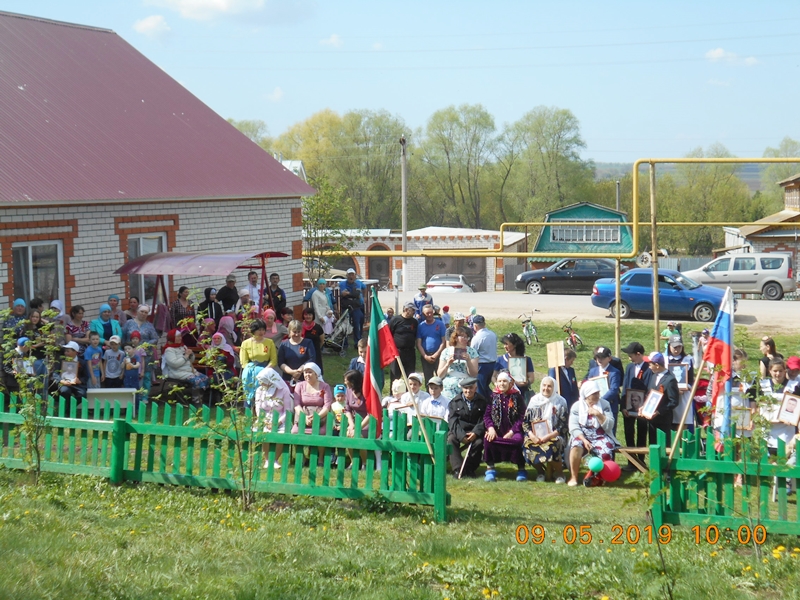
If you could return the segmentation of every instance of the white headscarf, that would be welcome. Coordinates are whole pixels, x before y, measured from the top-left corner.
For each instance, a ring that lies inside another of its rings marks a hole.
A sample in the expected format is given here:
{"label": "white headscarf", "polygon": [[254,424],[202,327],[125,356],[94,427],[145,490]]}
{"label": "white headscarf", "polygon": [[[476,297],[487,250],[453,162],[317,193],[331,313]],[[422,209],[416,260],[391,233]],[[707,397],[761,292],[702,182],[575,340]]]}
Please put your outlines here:
{"label": "white headscarf", "polygon": [[[530,398],[527,409],[536,408],[540,408],[542,417],[550,417],[556,404],[564,403],[566,406],[566,401],[556,391],[556,382],[554,378],[546,376],[541,380],[540,387],[540,392]],[[553,389],[552,393],[549,397],[544,395],[542,391],[545,383],[548,381],[553,385]]]}
{"label": "white headscarf", "polygon": [[59,314],[54,318],[60,319],[65,315],[64,308],[62,302],[58,299],[53,299],[49,304],[49,309],[54,310],[58,310]]}
{"label": "white headscarf", "polygon": [[581,425],[585,425],[589,424],[589,418],[594,419],[594,417],[589,417],[588,410],[589,406],[585,398],[595,393],[601,391],[597,383],[593,381],[587,381],[580,387],[579,412],[579,422]]}
{"label": "white headscarf", "polygon": [[279,373],[272,367],[268,366],[259,371],[256,375],[256,379],[267,387],[267,394],[271,396],[278,396],[281,391],[289,392],[288,386]]}
{"label": "white headscarf", "polygon": [[316,374],[319,381],[324,381],[320,367],[316,363],[312,362],[308,362],[302,365],[303,371],[308,370],[312,370]]}

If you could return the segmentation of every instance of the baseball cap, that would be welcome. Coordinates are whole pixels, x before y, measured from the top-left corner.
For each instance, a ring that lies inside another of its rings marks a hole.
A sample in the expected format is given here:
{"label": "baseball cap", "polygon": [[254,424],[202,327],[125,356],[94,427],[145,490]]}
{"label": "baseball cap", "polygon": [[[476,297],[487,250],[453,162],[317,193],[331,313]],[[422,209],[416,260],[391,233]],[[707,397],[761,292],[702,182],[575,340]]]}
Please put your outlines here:
{"label": "baseball cap", "polygon": [[316,283],[318,285],[325,285],[327,284],[327,280],[324,278],[319,278]]}
{"label": "baseball cap", "polygon": [[679,346],[683,347],[683,342],[681,336],[671,336],[669,339],[669,345],[675,347]]}
{"label": "baseball cap", "polygon": [[136,338],[141,339],[141,333],[137,331],[132,331],[129,336],[130,339]]}
{"label": "baseball cap", "polygon": [[426,290],[427,288],[428,287],[424,284],[422,284],[417,288],[420,290]]}
{"label": "baseball cap", "polygon": [[23,346],[31,340],[27,337],[20,337],[17,341],[17,345],[19,346]]}
{"label": "baseball cap", "polygon": [[630,355],[633,354],[644,354],[645,350],[642,344],[638,342],[632,342],[622,349],[622,353]]}
{"label": "baseball cap", "polygon": [[800,370],[800,357],[796,356],[791,356],[787,358],[786,363],[787,368],[793,370]]}
{"label": "baseball cap", "polygon": [[346,389],[344,385],[342,384],[338,384],[334,386],[334,390],[333,391],[334,395],[342,394],[346,394]]}
{"label": "baseball cap", "polygon": [[412,309],[416,309],[416,307],[413,302],[408,302],[403,305],[403,309],[411,308]]}
{"label": "baseball cap", "polygon": [[455,312],[452,317],[454,321],[455,320],[465,320],[465,317],[464,313],[460,312]]}
{"label": "baseball cap", "polygon": [[346,274],[355,274],[356,272],[354,268],[349,268],[346,270]]}
{"label": "baseball cap", "polygon": [[73,341],[71,341],[61,346],[63,347],[61,348],[70,349],[71,349],[79,353],[80,349],[80,348],[78,344]]}
{"label": "baseball cap", "polygon": [[610,350],[611,349],[601,346],[596,349],[594,356],[595,359],[602,358],[609,358],[613,355]]}
{"label": "baseball cap", "polygon": [[649,355],[649,362],[662,365],[663,367],[665,364],[665,360],[663,354],[659,352],[654,352]]}
{"label": "baseball cap", "polygon": [[120,337],[116,335],[112,335],[109,339],[109,343],[115,343],[119,344],[121,343],[121,339]]}
{"label": "baseball cap", "polygon": [[443,386],[443,382],[441,378],[437,376],[432,376],[428,382],[428,386],[429,385],[433,384],[441,387]]}
{"label": "baseball cap", "polygon": [[481,324],[485,324],[485,318],[481,315],[475,315],[472,319],[473,324],[474,323]]}
{"label": "baseball cap", "polygon": [[422,384],[424,383],[424,376],[418,373],[414,372],[407,376],[407,379],[413,379]]}
{"label": "baseball cap", "polygon": [[226,282],[234,282],[236,281],[236,277],[235,276],[231,274],[226,277]]}

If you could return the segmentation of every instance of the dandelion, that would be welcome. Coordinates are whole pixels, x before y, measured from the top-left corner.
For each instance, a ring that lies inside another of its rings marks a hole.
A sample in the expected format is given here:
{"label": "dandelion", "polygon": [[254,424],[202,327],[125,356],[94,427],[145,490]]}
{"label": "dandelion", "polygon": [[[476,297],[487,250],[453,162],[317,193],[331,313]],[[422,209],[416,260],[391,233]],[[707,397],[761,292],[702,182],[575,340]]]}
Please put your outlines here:
{"label": "dandelion", "polygon": [[649,553],[647,552],[643,552],[642,555],[644,557],[648,557],[649,555]]}
{"label": "dandelion", "polygon": [[747,565],[744,569],[745,571],[749,571],[752,570],[752,566],[751,565]]}
{"label": "dandelion", "polygon": [[786,549],[783,545],[779,545],[775,550],[779,552],[782,552],[786,550]]}
{"label": "dandelion", "polygon": [[604,595],[604,596],[601,597],[601,600],[610,600],[609,596]]}
{"label": "dandelion", "polygon": [[287,533],[287,537],[289,537],[293,534],[290,532],[289,532]]}
{"label": "dandelion", "polygon": [[422,519],[422,523],[425,524],[426,522],[426,520],[424,519]]}
{"label": "dandelion", "polygon": [[636,551],[636,549],[635,548],[631,548],[630,551],[631,553],[635,553]]}
{"label": "dandelion", "polygon": [[494,596],[499,595],[499,592],[496,590],[492,590],[491,595]]}
{"label": "dandelion", "polygon": [[247,527],[246,531],[249,532],[253,531],[251,527]]}
{"label": "dandelion", "polygon": [[610,548],[606,550],[607,553],[611,553],[612,551]]}
{"label": "dandelion", "polygon": [[762,561],[764,564],[768,564],[768,557],[767,559],[766,557],[762,559]]}
{"label": "dandelion", "polygon": [[800,548],[795,547],[792,551],[796,553],[800,553]]}
{"label": "dandelion", "polygon": [[758,575],[760,574],[756,572],[755,574],[754,572],[754,577],[757,578],[761,577]]}
{"label": "dandelion", "polygon": [[424,562],[422,566],[424,568],[428,567],[429,565],[429,563],[428,562]]}
{"label": "dandelion", "polygon": [[490,596],[490,591],[488,588],[484,588],[482,591],[483,595],[487,597]]}
{"label": "dandelion", "polygon": [[135,533],[135,530],[132,530],[128,533],[131,535],[135,535],[136,531]]}
{"label": "dandelion", "polygon": [[84,508],[84,504],[81,504],[77,507],[80,508]]}
{"label": "dandelion", "polygon": [[24,513],[24,515],[27,515],[31,512],[27,510],[26,510]]}
{"label": "dandelion", "polygon": [[714,551],[710,553],[711,558],[712,557],[716,557],[718,554],[718,552]]}
{"label": "dandelion", "polygon": [[327,531],[327,526],[323,526],[323,531]]}
{"label": "dandelion", "polygon": [[159,505],[155,507],[155,510],[160,510],[163,508],[161,507],[163,506]]}

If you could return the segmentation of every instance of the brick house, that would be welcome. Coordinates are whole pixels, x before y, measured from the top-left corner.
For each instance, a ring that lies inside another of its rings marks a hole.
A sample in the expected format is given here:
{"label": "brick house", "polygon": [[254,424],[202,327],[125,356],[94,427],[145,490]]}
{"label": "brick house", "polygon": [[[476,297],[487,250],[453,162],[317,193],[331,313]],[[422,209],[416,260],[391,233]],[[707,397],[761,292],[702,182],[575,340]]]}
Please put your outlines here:
{"label": "brick house", "polygon": [[[66,305],[85,304],[88,318],[95,318],[98,305],[110,294],[146,296],[153,284],[150,277],[113,275],[115,270],[130,259],[155,251],[279,251],[290,256],[272,260],[267,269],[279,272],[290,304],[299,304],[302,293],[301,197],[315,191],[237,130],[112,31],[0,12],[0,61],[4,67],[0,95],[3,158],[0,167],[0,306],[6,306],[16,297],[40,296],[47,302],[59,297]],[[169,280],[170,288],[221,286],[224,281],[176,277]]]}
{"label": "brick house", "polygon": [[[475,292],[503,290],[504,272],[503,263],[517,262],[517,259],[505,259],[466,257],[455,255],[444,257],[411,257],[407,259],[407,290],[413,290],[427,282],[432,275],[440,273],[463,274],[468,282],[474,285]],[[409,251],[421,250],[466,249],[493,250],[500,248],[500,231],[431,226],[407,231],[407,247]],[[391,286],[392,271],[402,269],[402,257],[356,257],[343,257],[331,266],[343,269],[353,267],[364,279],[377,279],[381,285]],[[402,251],[402,233],[395,230],[385,229],[353,230],[353,251],[375,250]],[[503,251],[524,252],[526,235],[519,232],[504,232]]]}
{"label": "brick house", "polygon": [[[725,227],[725,248],[720,251],[745,252],[787,252],[793,254],[793,264],[797,265],[798,253],[800,246],[800,173],[776,183],[784,189],[784,209],[757,221],[753,224],[739,228],[731,227]],[[798,223],[798,227],[775,227],[774,223]]]}

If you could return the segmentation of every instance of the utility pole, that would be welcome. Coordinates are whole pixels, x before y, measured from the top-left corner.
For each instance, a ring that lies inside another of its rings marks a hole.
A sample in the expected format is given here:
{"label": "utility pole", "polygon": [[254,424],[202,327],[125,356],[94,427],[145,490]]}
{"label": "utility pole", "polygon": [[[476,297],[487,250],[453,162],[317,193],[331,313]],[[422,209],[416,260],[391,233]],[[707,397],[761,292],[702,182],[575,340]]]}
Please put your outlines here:
{"label": "utility pole", "polygon": [[616,179],[616,210],[620,212],[620,181]]}
{"label": "utility pole", "polygon": [[[407,176],[406,169],[407,165],[406,140],[404,134],[400,139],[401,153],[401,203],[402,225],[402,250],[404,254],[402,258],[402,280],[403,292],[407,291],[407,269],[405,252],[407,252]],[[395,314],[400,314],[398,306]],[[396,305],[399,300],[396,299]]]}

